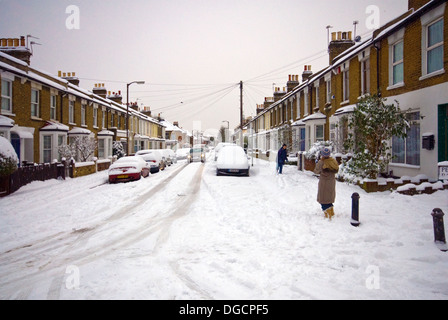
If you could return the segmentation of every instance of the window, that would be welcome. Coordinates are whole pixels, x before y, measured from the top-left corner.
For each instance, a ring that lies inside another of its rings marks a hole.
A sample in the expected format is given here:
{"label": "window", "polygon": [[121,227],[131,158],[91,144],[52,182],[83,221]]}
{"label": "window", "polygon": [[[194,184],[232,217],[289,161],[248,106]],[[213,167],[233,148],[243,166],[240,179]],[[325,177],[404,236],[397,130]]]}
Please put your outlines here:
{"label": "window", "polygon": [[98,158],[102,159],[105,158],[105,139],[98,139]]}
{"label": "window", "polygon": [[315,130],[315,141],[324,141],[324,125],[316,125]]}
{"label": "window", "polygon": [[403,49],[403,45],[404,43],[405,42],[401,41],[393,45],[392,54],[393,54],[392,61],[392,85],[394,85],[399,84],[404,82],[404,70]]}
{"label": "window", "polygon": [[8,80],[3,80],[2,78],[1,87],[1,110],[4,111],[8,112],[12,112],[12,82]]}
{"label": "window", "polygon": [[[61,147],[65,145],[66,143],[66,135],[58,135],[58,147]],[[60,153],[58,151],[58,161],[61,161],[62,159],[62,157]]]}
{"label": "window", "polygon": [[52,153],[52,136],[50,135],[44,135],[43,138],[43,162],[46,163],[51,163]]}
{"label": "window", "polygon": [[96,107],[94,107],[93,112],[93,125],[94,127],[98,127],[98,108]]}
{"label": "window", "polygon": [[31,92],[31,116],[35,117],[39,117],[39,91],[35,89],[32,89]]}
{"label": "window", "polygon": [[110,118],[111,118],[110,127],[114,127],[114,115],[112,112]]}
{"label": "window", "polygon": [[419,166],[420,164],[420,112],[415,112],[407,114],[407,119],[410,124],[410,126],[407,131],[407,137],[403,138],[393,137],[392,142],[392,153],[394,158],[392,163],[406,164]]}
{"label": "window", "polygon": [[51,95],[50,100],[50,119],[56,120],[56,112],[57,96],[53,95]]}
{"label": "window", "polygon": [[320,108],[319,107],[319,87],[317,86],[315,87],[315,91],[316,109]]}
{"label": "window", "polygon": [[331,103],[331,78],[327,81],[326,82],[326,102],[327,104]]}
{"label": "window", "polygon": [[74,124],[75,122],[74,113],[75,105],[75,101],[69,101],[69,123]]}
{"label": "window", "polygon": [[343,102],[348,101],[349,99],[349,71],[348,69],[344,71],[343,70],[342,76],[343,74],[343,95],[342,93],[343,98]]}
{"label": "window", "polygon": [[444,52],[443,47],[444,43],[443,36],[443,28],[444,20],[440,19],[427,27],[427,43],[426,47],[427,55],[427,74],[429,74],[443,69],[444,65]]}
{"label": "window", "polygon": [[82,126],[86,126],[86,106],[87,105],[83,104],[81,106],[81,124]]}
{"label": "window", "polygon": [[105,125],[106,113],[103,109],[102,111],[102,128],[105,128]]}
{"label": "window", "polygon": [[304,92],[304,110],[305,116],[310,114],[309,109],[309,101],[308,92],[307,88]]}
{"label": "window", "polygon": [[366,60],[361,61],[361,95],[365,95],[370,93],[370,59],[366,59]]}

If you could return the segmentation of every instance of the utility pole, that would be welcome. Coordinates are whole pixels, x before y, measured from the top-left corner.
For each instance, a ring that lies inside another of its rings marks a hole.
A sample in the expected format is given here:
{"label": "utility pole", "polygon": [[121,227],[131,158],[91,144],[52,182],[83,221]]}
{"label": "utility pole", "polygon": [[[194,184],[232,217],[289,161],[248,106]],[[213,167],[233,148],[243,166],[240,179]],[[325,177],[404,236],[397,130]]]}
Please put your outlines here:
{"label": "utility pole", "polygon": [[240,131],[240,139],[241,147],[245,148],[244,147],[244,143],[243,126],[243,81],[240,81]]}

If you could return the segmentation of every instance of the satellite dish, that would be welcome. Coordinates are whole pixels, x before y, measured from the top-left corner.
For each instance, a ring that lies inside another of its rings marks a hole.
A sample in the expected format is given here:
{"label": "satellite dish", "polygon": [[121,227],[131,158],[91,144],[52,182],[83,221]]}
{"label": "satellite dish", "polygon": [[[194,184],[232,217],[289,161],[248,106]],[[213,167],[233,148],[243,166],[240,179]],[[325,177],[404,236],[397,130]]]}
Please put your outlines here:
{"label": "satellite dish", "polygon": [[356,36],[355,38],[355,42],[361,42],[361,36]]}

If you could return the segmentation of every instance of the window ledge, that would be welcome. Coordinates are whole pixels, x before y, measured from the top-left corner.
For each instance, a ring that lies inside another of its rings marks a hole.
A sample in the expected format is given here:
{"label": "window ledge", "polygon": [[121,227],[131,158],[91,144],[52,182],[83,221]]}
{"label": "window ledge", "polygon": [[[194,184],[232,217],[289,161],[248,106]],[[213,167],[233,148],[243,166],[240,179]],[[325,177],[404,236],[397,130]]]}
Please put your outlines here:
{"label": "window ledge", "polygon": [[15,117],[17,115],[9,111],[5,110],[1,110],[0,115],[11,116]]}
{"label": "window ledge", "polygon": [[400,163],[389,163],[390,166],[406,168],[413,169],[420,169],[421,167],[422,166],[416,165],[412,165]]}
{"label": "window ledge", "polygon": [[403,82],[399,83],[398,83],[394,85],[392,85],[388,87],[387,86],[387,90],[391,90],[403,87],[405,86],[405,83]]}
{"label": "window ledge", "polygon": [[348,105],[350,102],[349,100],[346,100],[342,102],[341,101],[340,106]]}
{"label": "window ledge", "polygon": [[43,119],[39,117],[33,116],[31,116],[31,120],[42,121]]}
{"label": "window ledge", "polygon": [[436,71],[426,75],[421,76],[419,79],[421,81],[425,80],[429,78],[445,74],[445,70],[443,69]]}

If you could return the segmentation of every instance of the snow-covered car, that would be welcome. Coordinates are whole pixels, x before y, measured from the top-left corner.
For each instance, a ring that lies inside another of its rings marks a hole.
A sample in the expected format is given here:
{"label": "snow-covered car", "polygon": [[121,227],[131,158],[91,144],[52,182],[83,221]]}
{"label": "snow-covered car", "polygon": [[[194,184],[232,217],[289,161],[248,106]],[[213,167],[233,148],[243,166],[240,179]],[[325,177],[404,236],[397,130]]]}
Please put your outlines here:
{"label": "snow-covered car", "polygon": [[216,166],[217,166],[217,175],[240,175],[249,176],[250,166],[247,155],[242,147],[234,145],[224,147],[219,153]]}
{"label": "snow-covered car", "polygon": [[215,152],[215,160],[216,162],[219,155],[219,153],[222,149],[223,148],[227,146],[234,146],[236,145],[232,143],[228,143],[223,142],[219,143],[218,144],[215,148],[214,150]]}
{"label": "snow-covered car", "polygon": [[162,155],[164,158],[166,166],[171,166],[176,161],[177,163],[177,159],[175,159],[174,160],[173,155],[175,156],[174,151],[173,151],[170,149],[162,149],[158,150],[162,153]]}
{"label": "snow-covered car", "polygon": [[150,171],[151,173],[155,173],[165,169],[165,164],[164,159],[161,152],[158,150],[150,149],[146,149],[144,150],[140,150],[135,154],[142,157],[150,166]]}
{"label": "snow-covered car", "polygon": [[203,163],[205,163],[206,159],[206,155],[205,151],[203,147],[194,147],[190,149],[190,152],[187,158],[187,160],[189,163],[201,161]]}
{"label": "snow-covered car", "polygon": [[178,160],[183,160],[187,159],[189,153],[191,148],[181,148],[176,151],[176,156]]}
{"label": "snow-covered car", "polygon": [[147,177],[150,172],[150,167],[148,163],[140,156],[126,156],[119,159],[111,165],[108,171],[109,181],[110,183],[132,181],[139,180],[142,176]]}

